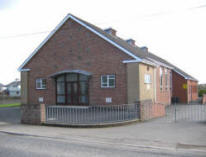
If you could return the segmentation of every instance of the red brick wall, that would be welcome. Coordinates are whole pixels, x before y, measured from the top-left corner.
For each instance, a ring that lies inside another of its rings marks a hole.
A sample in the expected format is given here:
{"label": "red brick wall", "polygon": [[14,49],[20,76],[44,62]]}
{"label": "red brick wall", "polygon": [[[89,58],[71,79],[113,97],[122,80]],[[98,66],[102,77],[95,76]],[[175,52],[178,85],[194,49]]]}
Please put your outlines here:
{"label": "red brick wall", "polygon": [[188,89],[187,92],[188,98],[188,102],[194,101],[198,99],[198,82],[197,81],[187,80],[187,85]]}
{"label": "red brick wall", "polygon": [[[127,65],[122,63],[122,60],[129,59],[133,59],[117,48],[107,42],[96,35],[70,19],[57,32],[39,51],[30,61],[24,68],[30,68],[31,70],[29,73],[29,104],[38,104],[38,97],[44,97],[44,104],[56,104],[55,85],[55,81],[51,78],[49,76],[54,73],[64,70],[71,70],[76,69],[83,70],[93,73],[89,83],[89,98],[90,104],[105,104],[105,97],[112,97],[112,104],[120,104],[127,103],[126,66]],[[110,89],[101,89],[100,78],[102,74],[116,74],[116,88]],[[39,90],[35,89],[35,82],[36,78],[47,78],[47,90]]]}
{"label": "red brick wall", "polygon": [[202,99],[202,104],[206,104],[206,94],[203,94]]}
{"label": "red brick wall", "polygon": [[152,100],[143,100],[145,101],[141,101],[140,104],[140,119],[143,121],[159,117],[165,116],[165,105],[161,103],[153,103]]}
{"label": "red brick wall", "polygon": [[162,68],[163,76],[163,83],[162,90],[160,89],[160,66],[159,68],[158,66],[156,73],[157,77],[155,78],[157,78],[156,83],[156,93],[157,97],[156,102],[159,103],[166,105],[169,105],[171,102],[171,93],[170,82],[170,78],[171,70],[167,69],[168,73],[168,88],[166,88],[165,81],[166,80],[165,77],[165,68],[163,67],[161,67]]}
{"label": "red brick wall", "polygon": [[172,96],[174,97],[178,97],[180,102],[183,103],[187,103],[187,89],[185,89],[183,88],[183,84],[187,84],[187,80],[184,80],[186,79],[177,73],[173,71],[172,74]]}

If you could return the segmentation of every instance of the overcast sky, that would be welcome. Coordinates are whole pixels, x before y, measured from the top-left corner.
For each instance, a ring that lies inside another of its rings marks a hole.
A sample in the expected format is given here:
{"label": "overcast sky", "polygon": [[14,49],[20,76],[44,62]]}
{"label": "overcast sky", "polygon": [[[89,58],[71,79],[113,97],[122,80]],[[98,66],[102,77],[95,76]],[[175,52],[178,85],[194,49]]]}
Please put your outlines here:
{"label": "overcast sky", "polygon": [[206,83],[206,11],[206,0],[121,0],[36,0],[0,0],[0,83],[6,84],[20,77],[20,75],[17,69],[22,63],[57,24],[69,13],[71,13],[89,22],[102,28],[112,27],[117,30],[117,35],[125,39],[131,38],[135,39],[138,46],[147,46],[150,51],[176,65],[183,70],[198,79],[200,83]]}

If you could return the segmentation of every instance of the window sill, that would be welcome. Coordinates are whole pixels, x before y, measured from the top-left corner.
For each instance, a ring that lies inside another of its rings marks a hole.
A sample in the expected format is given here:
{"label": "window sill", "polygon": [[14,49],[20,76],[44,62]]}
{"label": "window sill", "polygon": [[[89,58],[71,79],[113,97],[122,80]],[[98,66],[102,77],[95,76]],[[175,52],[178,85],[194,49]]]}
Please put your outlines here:
{"label": "window sill", "polygon": [[114,87],[100,87],[103,89],[112,89],[116,87]]}

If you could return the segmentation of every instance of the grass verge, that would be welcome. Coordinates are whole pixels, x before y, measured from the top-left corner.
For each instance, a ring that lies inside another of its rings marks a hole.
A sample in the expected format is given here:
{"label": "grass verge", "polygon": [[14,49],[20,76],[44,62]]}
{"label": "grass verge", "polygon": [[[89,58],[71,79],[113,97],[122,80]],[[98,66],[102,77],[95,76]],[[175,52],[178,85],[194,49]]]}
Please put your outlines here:
{"label": "grass verge", "polygon": [[0,104],[0,108],[7,107],[18,107],[22,104],[18,103],[14,103],[12,104]]}

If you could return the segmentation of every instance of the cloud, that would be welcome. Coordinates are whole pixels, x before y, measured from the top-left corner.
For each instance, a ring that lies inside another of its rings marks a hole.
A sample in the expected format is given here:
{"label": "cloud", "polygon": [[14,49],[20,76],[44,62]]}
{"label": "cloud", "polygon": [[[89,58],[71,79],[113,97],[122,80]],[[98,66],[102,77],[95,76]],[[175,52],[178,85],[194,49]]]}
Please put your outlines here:
{"label": "cloud", "polygon": [[206,7],[206,3],[205,5],[200,5],[195,7],[189,8],[192,9],[196,9],[205,8]]}
{"label": "cloud", "polygon": [[9,9],[14,6],[20,1],[18,0],[0,0],[0,10]]}

